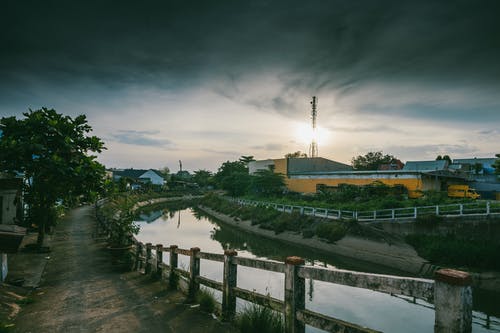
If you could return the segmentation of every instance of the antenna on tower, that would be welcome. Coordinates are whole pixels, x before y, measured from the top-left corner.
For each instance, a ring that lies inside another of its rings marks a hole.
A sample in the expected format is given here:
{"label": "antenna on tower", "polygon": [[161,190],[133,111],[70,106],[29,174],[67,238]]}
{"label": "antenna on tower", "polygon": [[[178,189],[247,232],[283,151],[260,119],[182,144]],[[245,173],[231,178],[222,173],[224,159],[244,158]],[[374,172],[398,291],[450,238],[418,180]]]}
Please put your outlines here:
{"label": "antenna on tower", "polygon": [[311,115],[312,121],[312,141],[309,149],[309,153],[310,157],[317,157],[318,155],[318,146],[316,140],[316,130],[317,104],[317,100],[316,96],[313,96],[312,99],[311,103],[312,107]]}

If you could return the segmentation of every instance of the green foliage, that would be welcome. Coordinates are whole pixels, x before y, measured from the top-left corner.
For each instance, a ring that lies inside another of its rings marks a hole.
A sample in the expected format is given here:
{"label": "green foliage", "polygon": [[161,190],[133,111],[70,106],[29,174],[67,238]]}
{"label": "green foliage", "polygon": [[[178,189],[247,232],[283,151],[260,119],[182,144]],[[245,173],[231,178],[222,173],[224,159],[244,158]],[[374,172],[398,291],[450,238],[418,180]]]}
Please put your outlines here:
{"label": "green foliage", "polygon": [[231,161],[225,161],[218,170],[219,171],[215,174],[214,179],[217,186],[227,191],[229,195],[233,196],[237,196],[245,194],[250,184],[250,176],[248,173],[248,168],[245,162],[239,161],[229,162]]}
{"label": "green foliage", "polygon": [[430,214],[428,215],[420,215],[416,218],[416,222],[417,226],[433,227],[438,225],[438,224],[443,222],[444,218],[445,217],[434,215],[436,214]]}
{"label": "green foliage", "polygon": [[140,201],[140,196],[134,196],[126,194],[118,194],[109,198],[103,206],[99,207],[96,213],[100,219],[104,220],[108,228],[108,242],[113,247],[123,247],[131,245],[131,237],[139,232],[139,227],[133,222],[134,218],[133,205]]}
{"label": "green foliage", "polygon": [[1,118],[0,123],[3,132],[0,142],[0,159],[1,171],[8,172],[22,172],[28,181],[25,185],[25,201],[36,216],[36,221],[39,226],[39,235],[38,242],[40,246],[43,241],[45,226],[53,222],[47,212],[60,200],[72,202],[79,196],[102,191],[105,171],[103,166],[96,161],[96,157],[92,153],[100,153],[104,148],[103,143],[98,137],[86,135],[92,130],[88,124],[85,115],[80,115],[74,118],[60,114],[52,109],[43,108],[39,110],[23,113],[24,118],[8,117]]}
{"label": "green foliage", "polygon": [[378,167],[382,164],[387,164],[396,158],[391,155],[383,155],[381,150],[376,152],[369,152],[365,155],[359,155],[352,158],[351,163],[355,170],[378,170]]}
{"label": "green foliage", "polygon": [[258,195],[269,196],[273,195],[280,194],[286,189],[285,184],[285,178],[283,174],[275,173],[270,170],[258,170],[255,174],[251,176],[250,188],[252,192]]}
{"label": "green foliage", "polygon": [[494,164],[493,163],[493,167],[495,168],[495,173],[500,175],[500,154],[497,154],[495,155],[497,159],[496,160]]}
{"label": "green foliage", "polygon": [[241,333],[253,333],[257,332],[262,333],[280,333],[284,332],[284,323],[282,317],[282,315],[268,308],[253,304],[237,314],[236,320],[236,324]]}
{"label": "green foliage", "polygon": [[287,158],[307,158],[307,154],[300,151],[295,151],[297,152],[289,153],[285,154],[284,157]]}
{"label": "green foliage", "polygon": [[196,302],[200,304],[200,310],[210,313],[214,313],[214,312],[216,308],[216,301],[214,295],[211,291],[204,289],[199,289],[196,295]]}
{"label": "green foliage", "polygon": [[500,270],[500,241],[491,239],[487,241],[483,239],[475,239],[457,236],[452,234],[444,236],[440,235],[430,235],[414,234],[406,236],[406,241],[416,249],[419,255],[435,264],[442,265],[480,269],[491,270]]}
{"label": "green foliage", "polygon": [[328,239],[327,240],[332,243],[341,239],[347,234],[348,228],[342,223],[337,223],[333,222],[325,222],[318,225],[316,229],[316,235],[320,238]]}
{"label": "green foliage", "polygon": [[200,170],[194,171],[193,179],[191,179],[201,187],[205,187],[213,185],[214,181],[213,180],[213,175],[210,171],[201,169]]}

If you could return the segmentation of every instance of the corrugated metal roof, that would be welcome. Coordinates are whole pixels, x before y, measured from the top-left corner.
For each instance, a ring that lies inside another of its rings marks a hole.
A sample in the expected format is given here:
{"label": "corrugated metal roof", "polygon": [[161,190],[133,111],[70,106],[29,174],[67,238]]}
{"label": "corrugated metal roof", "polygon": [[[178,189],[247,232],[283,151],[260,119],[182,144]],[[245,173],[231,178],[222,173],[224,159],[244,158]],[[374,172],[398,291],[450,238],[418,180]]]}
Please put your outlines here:
{"label": "corrugated metal roof", "polygon": [[448,166],[448,161],[446,160],[437,160],[433,161],[410,161],[406,162],[406,163],[402,170],[407,171],[417,171],[421,172],[432,171],[437,171],[446,170]]}
{"label": "corrugated metal roof", "polygon": [[161,176],[156,170],[150,169],[126,169],[122,170],[114,170],[113,173],[114,176],[126,177],[134,179],[137,179],[145,173],[149,171],[153,171],[160,176]]}
{"label": "corrugated metal roof", "polygon": [[351,171],[353,168],[349,165],[319,157],[313,158],[288,158],[288,174],[307,173],[325,172],[346,171]]}

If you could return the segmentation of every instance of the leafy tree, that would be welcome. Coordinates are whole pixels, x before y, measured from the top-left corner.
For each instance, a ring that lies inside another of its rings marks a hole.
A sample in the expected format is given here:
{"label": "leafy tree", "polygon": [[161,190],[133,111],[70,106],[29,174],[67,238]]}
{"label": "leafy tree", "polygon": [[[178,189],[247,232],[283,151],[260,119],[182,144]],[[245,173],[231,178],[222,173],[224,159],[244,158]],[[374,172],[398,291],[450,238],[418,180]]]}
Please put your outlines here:
{"label": "leafy tree", "polygon": [[244,155],[239,158],[240,163],[241,162],[243,162],[247,167],[250,162],[255,161],[254,156],[244,156]]}
{"label": "leafy tree", "polygon": [[199,185],[201,187],[206,187],[212,184],[213,182],[213,176],[211,172],[207,170],[199,169],[201,170],[194,171],[193,181]]}
{"label": "leafy tree", "polygon": [[240,160],[231,162],[229,161],[224,162],[218,170],[214,177],[216,184],[221,188],[227,191],[231,195],[235,196],[244,194],[247,190],[250,183],[250,176],[248,173],[248,168],[246,164]]}
{"label": "leafy tree", "polygon": [[452,161],[449,155],[442,155],[444,156],[438,155],[436,158],[436,160],[444,160],[448,161],[448,164],[451,164],[452,162]]}
{"label": "leafy tree", "polygon": [[307,154],[300,151],[295,151],[297,152],[289,153],[285,154],[284,158],[307,158]]}
{"label": "leafy tree", "polygon": [[285,186],[284,174],[276,173],[270,170],[266,170],[262,169],[255,172],[251,179],[251,189],[256,193],[266,195],[271,195],[278,194],[282,193],[283,189]]}
{"label": "leafy tree", "polygon": [[496,160],[494,164],[493,165],[494,169],[495,167],[495,172],[496,174],[500,174],[500,154],[497,154],[495,155],[497,159]]}
{"label": "leafy tree", "polygon": [[382,154],[382,151],[378,151],[376,152],[369,152],[365,155],[360,155],[352,158],[351,163],[354,169],[359,170],[377,170],[381,164],[387,164],[391,162],[395,157],[387,154],[385,155]]}
{"label": "leafy tree", "polygon": [[93,152],[100,153],[104,148],[103,143],[98,137],[86,135],[93,129],[87,124],[86,115],[80,115],[73,119],[58,113],[52,109],[43,108],[25,113],[23,120],[15,117],[3,117],[0,121],[3,133],[0,139],[0,170],[8,172],[22,172],[27,180],[25,187],[25,201],[30,206],[31,216],[38,225],[38,235],[37,246],[42,247],[46,227],[55,222],[54,207],[59,200],[70,201],[79,196],[97,192],[102,190],[105,171],[103,166],[95,160],[96,156],[89,154]]}

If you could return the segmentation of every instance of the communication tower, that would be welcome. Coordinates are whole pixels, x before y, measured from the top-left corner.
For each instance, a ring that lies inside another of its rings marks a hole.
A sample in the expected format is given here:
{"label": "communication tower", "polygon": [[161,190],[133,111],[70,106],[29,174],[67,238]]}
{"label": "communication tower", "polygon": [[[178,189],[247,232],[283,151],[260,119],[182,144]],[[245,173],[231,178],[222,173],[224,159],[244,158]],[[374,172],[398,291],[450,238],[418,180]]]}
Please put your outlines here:
{"label": "communication tower", "polygon": [[317,133],[316,130],[317,105],[317,100],[316,96],[313,96],[312,99],[311,103],[312,107],[311,115],[312,121],[312,141],[309,148],[309,156],[312,157],[318,157],[318,146],[316,140]]}

